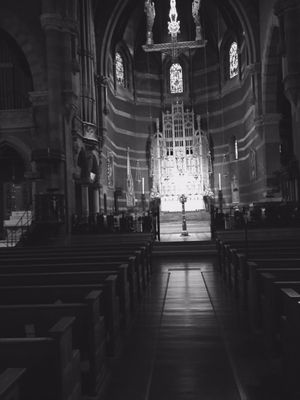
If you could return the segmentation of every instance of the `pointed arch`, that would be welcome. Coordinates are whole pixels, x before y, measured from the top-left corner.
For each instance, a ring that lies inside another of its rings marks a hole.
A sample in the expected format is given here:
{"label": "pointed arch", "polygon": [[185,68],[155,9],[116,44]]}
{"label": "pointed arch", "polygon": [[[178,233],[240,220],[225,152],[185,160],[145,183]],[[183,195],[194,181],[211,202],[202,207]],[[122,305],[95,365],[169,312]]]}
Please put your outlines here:
{"label": "pointed arch", "polygon": [[38,40],[36,35],[31,34],[29,27],[25,25],[23,21],[9,11],[3,8],[0,8],[0,27],[10,35],[16,42],[19,45],[23,52],[29,65],[33,81],[33,86],[35,91],[42,91],[47,89],[47,81],[45,60],[42,43]]}
{"label": "pointed arch", "polygon": [[8,110],[26,108],[30,107],[30,103],[28,94],[33,90],[33,82],[31,72],[26,57],[14,39],[4,30],[0,28],[0,110]]}
{"label": "pointed arch", "polygon": [[114,87],[117,92],[119,87],[119,89],[125,89],[129,91],[133,91],[133,64],[132,59],[128,48],[126,44],[122,41],[117,43],[114,49],[112,57],[113,59],[113,63]]}
{"label": "pointed arch", "polygon": [[31,156],[32,152],[30,148],[24,142],[20,140],[16,137],[9,134],[7,134],[3,133],[2,135],[1,133],[0,144],[0,149],[6,147],[12,148],[15,151],[19,154],[22,159],[23,160],[26,172],[30,172],[32,171],[31,160]]}

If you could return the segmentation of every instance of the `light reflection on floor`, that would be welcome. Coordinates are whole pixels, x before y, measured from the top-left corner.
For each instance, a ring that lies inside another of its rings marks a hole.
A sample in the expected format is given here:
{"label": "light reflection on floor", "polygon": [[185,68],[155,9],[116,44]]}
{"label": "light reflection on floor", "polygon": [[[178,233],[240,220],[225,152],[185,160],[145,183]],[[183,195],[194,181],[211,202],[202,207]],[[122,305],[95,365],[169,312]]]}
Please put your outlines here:
{"label": "light reflection on floor", "polygon": [[212,232],[209,231],[205,232],[198,232],[200,233],[194,232],[188,234],[190,235],[186,236],[182,236],[180,232],[167,234],[169,233],[161,233],[160,236],[160,241],[164,242],[183,241],[181,242],[188,241],[198,241],[211,240],[211,233]]}

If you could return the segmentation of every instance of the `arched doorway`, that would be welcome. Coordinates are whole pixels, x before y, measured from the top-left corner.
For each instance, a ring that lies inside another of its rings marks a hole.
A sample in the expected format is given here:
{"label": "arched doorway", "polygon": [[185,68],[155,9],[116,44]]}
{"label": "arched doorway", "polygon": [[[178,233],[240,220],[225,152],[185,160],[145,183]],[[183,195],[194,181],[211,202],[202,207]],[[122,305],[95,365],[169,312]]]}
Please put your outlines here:
{"label": "arched doorway", "polygon": [[31,209],[32,201],[32,196],[31,185],[25,178],[25,164],[24,160],[21,156],[15,149],[8,145],[0,146],[0,225],[0,234],[2,238],[4,234],[3,228],[4,220],[9,219],[14,212],[23,211]]}

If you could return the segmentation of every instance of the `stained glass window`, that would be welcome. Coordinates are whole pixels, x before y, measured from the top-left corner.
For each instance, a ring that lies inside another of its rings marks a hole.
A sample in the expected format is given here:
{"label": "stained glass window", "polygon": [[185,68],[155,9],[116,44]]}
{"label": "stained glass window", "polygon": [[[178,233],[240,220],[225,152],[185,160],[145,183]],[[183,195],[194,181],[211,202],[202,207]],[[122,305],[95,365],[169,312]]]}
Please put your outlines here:
{"label": "stained glass window", "polygon": [[116,80],[119,85],[123,87],[126,87],[125,75],[125,71],[123,58],[119,52],[116,52],[115,55],[115,70]]}
{"label": "stained glass window", "polygon": [[229,52],[230,73],[230,79],[233,78],[238,75],[238,68],[239,64],[238,57],[238,47],[236,42],[233,42],[231,45]]}
{"label": "stained glass window", "polygon": [[170,89],[171,93],[175,94],[176,93],[183,93],[183,74],[181,65],[179,63],[175,63],[171,65],[170,70]]}

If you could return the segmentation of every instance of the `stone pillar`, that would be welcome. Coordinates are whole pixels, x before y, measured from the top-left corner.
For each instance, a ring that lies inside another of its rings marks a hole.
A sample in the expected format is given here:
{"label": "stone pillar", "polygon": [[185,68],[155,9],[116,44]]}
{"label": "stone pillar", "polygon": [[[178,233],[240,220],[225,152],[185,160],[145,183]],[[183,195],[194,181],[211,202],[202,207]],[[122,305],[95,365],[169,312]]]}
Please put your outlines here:
{"label": "stone pillar", "polygon": [[94,29],[93,16],[91,0],[86,0],[80,3],[81,31],[81,46],[80,44],[81,51],[80,55],[81,61],[81,82],[83,90],[82,95],[82,120],[89,123],[95,124],[97,123],[96,112],[96,94],[95,90],[96,62],[95,52],[96,52],[95,34]]}
{"label": "stone pillar", "polygon": [[62,150],[62,121],[61,117],[62,111],[62,89],[61,85],[62,79],[62,59],[61,55],[62,49],[62,18],[59,14],[45,13],[41,15],[41,23],[44,30],[46,39],[47,71],[48,97],[48,145]]}
{"label": "stone pillar", "polygon": [[299,0],[278,0],[275,5],[275,12],[279,19],[281,38],[281,45],[283,61],[283,81],[286,95],[290,102],[292,107],[293,131],[293,141],[294,153],[298,163],[300,159],[300,54],[299,50],[300,46],[300,4]]}
{"label": "stone pillar", "polygon": [[97,186],[95,188],[94,186],[93,194],[94,198],[93,200],[94,208],[93,213],[95,217],[99,212],[100,214],[100,188],[101,187]]}
{"label": "stone pillar", "polygon": [[261,89],[261,82],[262,78],[261,73],[261,64],[259,63],[253,63],[255,64],[250,64],[247,68],[251,76],[251,80],[252,94],[251,98],[249,100],[249,105],[254,105],[255,107],[255,115],[258,116],[262,114],[262,104],[261,100],[262,96]]}
{"label": "stone pillar", "polygon": [[82,216],[84,219],[88,219],[90,210],[89,209],[89,195],[88,184],[82,184],[81,188],[82,200]]}
{"label": "stone pillar", "polygon": [[73,161],[72,146],[71,123],[74,114],[78,108],[79,84],[79,76],[75,77],[78,70],[74,63],[76,62],[76,41],[78,30],[76,19],[76,8],[73,2],[59,2],[55,0],[44,0],[42,3],[42,13],[40,18],[42,27],[45,33],[45,47],[47,74],[48,96],[48,118],[47,133],[42,145],[43,151],[43,155],[37,155],[48,170],[48,176],[44,178],[49,189],[56,189],[65,196],[66,229],[70,229],[70,223],[71,215],[74,210],[73,198],[72,165]]}
{"label": "stone pillar", "polygon": [[[32,163],[32,172],[35,178],[43,178],[36,181],[36,192],[46,192],[49,186],[49,180],[48,172],[50,169],[46,167],[46,163],[37,157],[35,161],[34,156],[35,150],[40,151],[38,150],[42,148],[47,145],[46,141],[48,140],[47,131],[48,127],[47,123],[48,119],[48,91],[35,91],[29,93],[29,97],[32,105],[35,127],[34,131],[36,135],[40,140],[35,148],[32,149],[33,162]],[[35,192],[32,193],[33,199],[33,203],[35,198]],[[31,175],[29,169],[28,171],[29,175]]]}
{"label": "stone pillar", "polygon": [[255,122],[260,138],[264,143],[264,150],[261,155],[258,150],[257,159],[257,173],[260,177],[264,177],[264,192],[266,196],[271,194],[275,196],[276,191],[278,188],[276,180],[276,174],[281,170],[280,157],[280,130],[279,130],[281,118],[282,118],[281,114],[265,114],[255,121]]}

